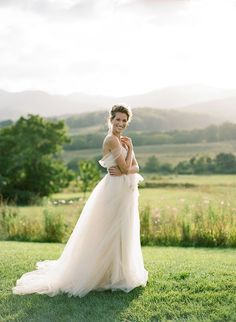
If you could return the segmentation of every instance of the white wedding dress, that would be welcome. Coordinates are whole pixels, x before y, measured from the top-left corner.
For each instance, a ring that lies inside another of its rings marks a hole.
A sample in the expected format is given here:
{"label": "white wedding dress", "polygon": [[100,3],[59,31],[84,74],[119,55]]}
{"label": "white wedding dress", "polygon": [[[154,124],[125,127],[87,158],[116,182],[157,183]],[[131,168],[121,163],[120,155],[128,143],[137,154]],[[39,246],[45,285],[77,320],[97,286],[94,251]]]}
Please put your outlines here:
{"label": "white wedding dress", "polygon": [[[148,272],[144,267],[140,241],[140,225],[138,207],[138,182],[144,179],[138,174],[133,174],[118,176],[111,176],[108,172],[94,189],[85,205],[74,229],[59,259],[55,260],[48,260],[36,263],[37,270],[23,274],[12,290],[14,294],[29,294],[33,293],[46,294],[50,296],[54,296],[61,292],[66,293],[70,296],[77,296],[82,297],[92,290],[100,291],[109,289],[113,291],[118,290],[122,290],[128,292],[137,287],[146,285],[148,278]],[[115,159],[121,152],[126,158],[127,152],[124,147],[120,147],[120,151],[112,151],[101,160],[99,162],[102,166],[108,168],[113,165],[116,165]]]}

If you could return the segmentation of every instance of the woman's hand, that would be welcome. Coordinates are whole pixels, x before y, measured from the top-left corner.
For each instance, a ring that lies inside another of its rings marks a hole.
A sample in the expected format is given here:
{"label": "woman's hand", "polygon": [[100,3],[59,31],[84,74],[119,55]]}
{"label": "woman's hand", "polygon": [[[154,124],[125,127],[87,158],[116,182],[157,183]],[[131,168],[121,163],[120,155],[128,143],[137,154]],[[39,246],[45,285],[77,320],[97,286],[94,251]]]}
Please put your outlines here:
{"label": "woman's hand", "polygon": [[121,142],[125,144],[128,148],[129,150],[133,150],[133,146],[132,141],[130,137],[122,136],[121,138]]}
{"label": "woman's hand", "polygon": [[115,176],[121,176],[122,174],[122,173],[119,168],[120,167],[114,166],[113,166],[109,168],[108,171],[110,175]]}

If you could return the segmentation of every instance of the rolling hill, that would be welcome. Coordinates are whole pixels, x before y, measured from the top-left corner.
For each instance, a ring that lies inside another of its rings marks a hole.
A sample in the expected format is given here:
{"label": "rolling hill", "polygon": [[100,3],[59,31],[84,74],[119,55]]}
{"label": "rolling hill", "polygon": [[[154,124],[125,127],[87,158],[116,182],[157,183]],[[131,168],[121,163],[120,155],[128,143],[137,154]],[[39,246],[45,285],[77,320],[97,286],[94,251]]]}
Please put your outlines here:
{"label": "rolling hill", "polygon": [[211,117],[211,121],[218,123],[225,120],[232,121],[236,121],[235,113],[236,99],[236,90],[224,90],[201,85],[188,85],[184,86],[174,86],[152,91],[145,94],[120,97],[113,97],[98,95],[89,95],[82,93],[74,93],[67,95],[53,95],[43,91],[8,92],[0,89],[0,120],[11,119],[15,120],[21,116],[29,113],[34,114],[39,114],[46,117],[57,116],[64,116],[70,114],[80,114],[86,112],[105,110],[107,111],[112,105],[119,103],[124,103],[129,105],[133,108],[138,108],[147,107],[165,110],[173,109],[198,113],[205,114]]}

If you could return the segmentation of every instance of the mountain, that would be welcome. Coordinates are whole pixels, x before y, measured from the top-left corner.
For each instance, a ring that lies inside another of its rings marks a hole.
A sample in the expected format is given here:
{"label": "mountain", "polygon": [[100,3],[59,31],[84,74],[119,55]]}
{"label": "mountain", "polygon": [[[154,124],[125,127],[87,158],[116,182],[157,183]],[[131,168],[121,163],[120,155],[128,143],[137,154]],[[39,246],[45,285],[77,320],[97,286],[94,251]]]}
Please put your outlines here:
{"label": "mountain", "polygon": [[[79,114],[91,111],[108,110],[112,105],[122,103],[129,104],[132,108],[139,107],[147,107],[161,109],[182,109],[192,111],[198,111],[197,105],[201,106],[201,113],[208,114],[216,118],[221,118],[223,114],[225,120],[227,115],[227,120],[235,119],[235,115],[233,109],[233,97],[236,97],[236,90],[224,90],[197,84],[198,85],[175,86],[153,91],[139,95],[126,96],[120,97],[113,97],[98,95],[89,95],[82,93],[74,93],[67,95],[52,95],[43,91],[33,91],[11,92],[0,90],[0,120],[11,119],[15,120],[21,116],[29,113],[34,114],[39,114],[46,117],[53,116],[59,116],[71,114]],[[209,102],[213,102],[213,105],[220,101],[219,108],[213,110]],[[232,103],[224,103],[224,100],[232,100]]]}
{"label": "mountain", "polygon": [[12,93],[0,90],[0,119],[5,119],[7,118],[16,119],[23,115],[27,115],[28,113],[35,114],[39,114],[43,116],[48,116],[64,114],[68,111],[71,113],[76,113],[85,111],[91,106],[84,105],[83,110],[76,101],[73,101],[62,95],[51,95],[45,92],[41,91],[27,91]]}
{"label": "mountain", "polygon": [[221,119],[223,123],[223,121],[227,121],[236,122],[236,94],[235,96],[222,99],[215,100],[209,101],[203,103],[193,104],[177,110],[179,110],[185,112],[191,112],[197,114],[201,114],[206,113],[210,115],[214,115]]}
{"label": "mountain", "polygon": [[[212,124],[217,124],[221,123],[220,120],[212,116],[208,116],[204,114],[179,111],[174,109],[170,110],[163,110],[151,108],[133,108],[134,117],[128,128],[128,131],[154,132],[163,132],[175,130],[188,130],[204,128]],[[107,131],[106,119],[107,117],[107,111],[97,111],[95,112],[90,112],[77,115],[66,116],[63,118],[69,129],[72,135],[81,134],[85,134],[97,132],[103,132]]]}
{"label": "mountain", "polygon": [[201,85],[187,85],[184,86],[169,87],[162,89],[149,92],[141,95],[131,96],[122,97],[121,100],[132,106],[139,107],[151,107],[165,109],[171,109],[185,106],[214,99],[223,98],[229,95],[227,91]]}

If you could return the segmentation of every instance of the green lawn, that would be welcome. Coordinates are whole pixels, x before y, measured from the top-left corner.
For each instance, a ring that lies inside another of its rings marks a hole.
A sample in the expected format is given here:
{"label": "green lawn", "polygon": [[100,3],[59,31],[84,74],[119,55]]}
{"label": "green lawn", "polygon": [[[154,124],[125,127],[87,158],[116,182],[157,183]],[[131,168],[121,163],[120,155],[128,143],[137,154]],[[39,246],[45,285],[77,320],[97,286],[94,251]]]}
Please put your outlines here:
{"label": "green lawn", "polygon": [[139,287],[129,293],[120,292],[92,292],[82,298],[69,298],[64,294],[51,298],[45,295],[32,295],[22,296],[12,295],[11,289],[15,282],[24,272],[34,269],[35,262],[40,260],[57,258],[65,245],[59,244],[51,244],[8,242],[0,242],[0,272],[1,276],[0,315],[0,321],[20,321],[45,322],[50,321],[63,322],[80,321],[93,322],[100,321],[104,322],[109,321],[136,321],[182,321],[236,321],[236,279],[235,275],[236,259],[236,250],[228,249],[161,247],[143,247],[145,266],[149,273],[149,280],[146,288]]}

